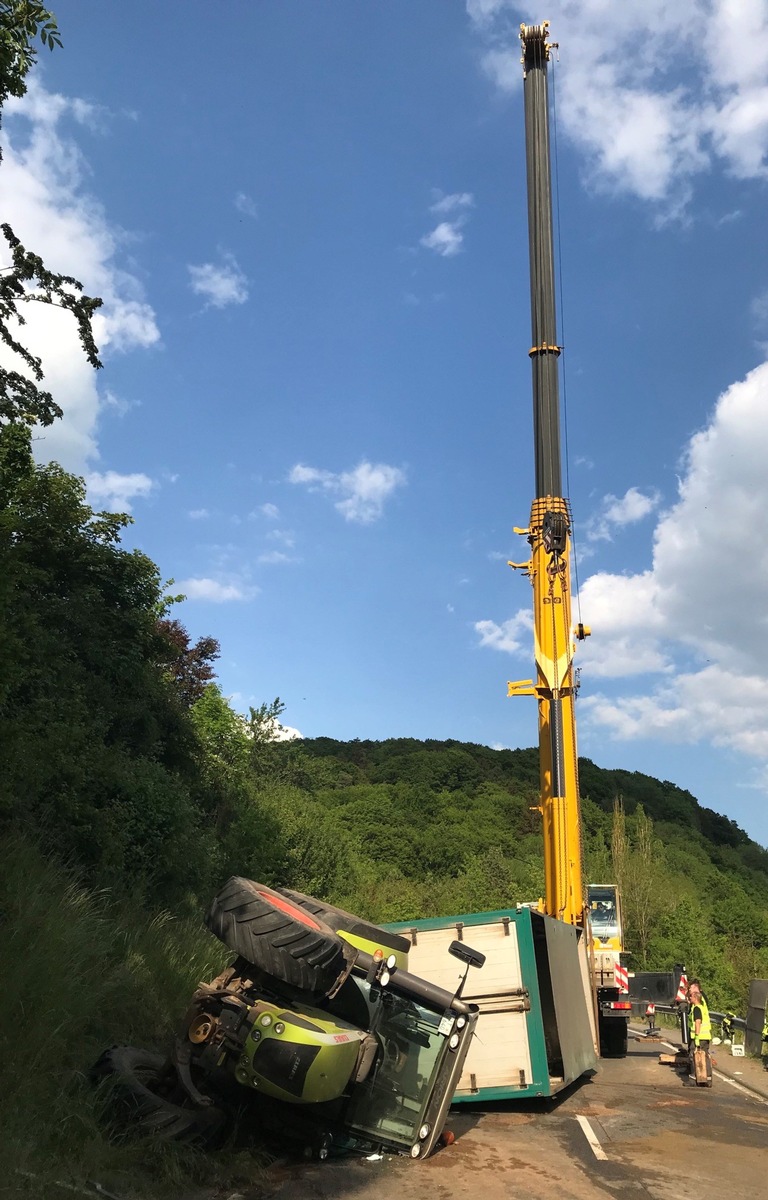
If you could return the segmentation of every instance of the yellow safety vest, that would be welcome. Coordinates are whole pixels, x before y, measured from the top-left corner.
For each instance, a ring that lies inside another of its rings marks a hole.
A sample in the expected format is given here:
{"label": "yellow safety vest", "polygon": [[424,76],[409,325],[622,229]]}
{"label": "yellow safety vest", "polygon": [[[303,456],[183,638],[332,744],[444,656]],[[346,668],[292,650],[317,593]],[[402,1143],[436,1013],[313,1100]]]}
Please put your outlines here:
{"label": "yellow safety vest", "polygon": [[698,1007],[701,1011],[701,1025],[698,1037],[703,1040],[711,1040],[711,1024],[707,1005],[703,998],[695,1003],[691,1002],[689,1014],[689,1025],[691,1041],[695,1036],[695,1023],[693,1013],[694,1007]]}

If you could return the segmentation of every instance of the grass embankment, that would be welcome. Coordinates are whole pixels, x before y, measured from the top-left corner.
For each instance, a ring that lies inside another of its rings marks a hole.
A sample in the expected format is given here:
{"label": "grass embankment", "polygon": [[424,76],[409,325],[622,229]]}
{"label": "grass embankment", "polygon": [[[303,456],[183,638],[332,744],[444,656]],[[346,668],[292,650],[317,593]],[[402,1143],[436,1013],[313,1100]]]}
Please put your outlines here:
{"label": "grass embankment", "polygon": [[215,976],[227,953],[205,930],[199,918],[175,919],[166,913],[152,915],[115,905],[108,894],[89,891],[71,873],[47,861],[29,842],[13,839],[0,850],[0,978],[4,982],[0,1047],[0,1196],[70,1196],[89,1179],[122,1196],[171,1194],[194,1181],[233,1183],[258,1173],[258,1164],[226,1151],[216,1156],[132,1141],[116,1144],[107,1140],[99,1123],[99,1104],[86,1073],[107,1046],[126,1043],[164,1051],[198,981]]}

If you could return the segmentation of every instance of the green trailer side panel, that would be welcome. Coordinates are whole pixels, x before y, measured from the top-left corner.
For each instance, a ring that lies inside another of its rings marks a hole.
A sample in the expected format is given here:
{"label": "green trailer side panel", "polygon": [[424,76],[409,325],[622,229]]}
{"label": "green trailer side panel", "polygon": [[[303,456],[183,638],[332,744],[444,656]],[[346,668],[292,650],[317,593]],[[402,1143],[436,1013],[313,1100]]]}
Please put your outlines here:
{"label": "green trailer side panel", "polygon": [[[590,1015],[590,1001],[578,933],[573,927],[525,907],[482,913],[474,913],[395,923],[386,927],[411,938],[410,968],[450,991],[457,986],[463,970],[447,953],[451,940],[461,940],[488,955],[485,968],[470,969],[463,998],[478,1005],[480,1012],[476,1037],[479,1045],[471,1047],[454,1100],[458,1103],[551,1096],[596,1066],[597,1058]],[[521,1013],[519,991],[523,987],[530,1005],[529,1011]]]}
{"label": "green trailer side panel", "polygon": [[552,1094],[552,1090],[547,1058],[543,1024],[541,1018],[541,1001],[533,938],[533,914],[529,909],[523,909],[518,915],[518,933],[521,965],[526,986],[528,988],[531,1008],[528,1016],[529,1045],[531,1057],[535,1090],[533,1094],[539,1096],[547,1096]]}
{"label": "green trailer side panel", "polygon": [[[409,959],[412,969],[451,991],[457,987],[464,968],[448,955],[448,946],[456,938],[488,955],[485,968],[470,969],[463,995],[466,1000],[477,1004],[480,1010],[476,1042],[470,1050],[454,1100],[459,1103],[512,1098],[525,1099],[550,1096],[553,1089],[548,1066],[538,978],[538,968],[529,908],[519,908],[432,918],[392,924],[386,927],[409,937],[412,943]],[[524,988],[531,1007],[528,1012],[520,1011],[522,997],[513,993]]]}

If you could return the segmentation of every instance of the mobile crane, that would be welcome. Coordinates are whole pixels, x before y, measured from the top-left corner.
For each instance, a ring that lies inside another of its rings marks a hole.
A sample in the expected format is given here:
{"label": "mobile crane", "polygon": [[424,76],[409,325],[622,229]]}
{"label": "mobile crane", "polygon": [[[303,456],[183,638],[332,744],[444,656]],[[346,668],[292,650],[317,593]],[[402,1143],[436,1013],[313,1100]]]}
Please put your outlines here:
{"label": "mobile crane", "polygon": [[439,954],[449,933],[466,934],[488,958],[479,993],[473,996],[481,1014],[477,1044],[470,1050],[456,1101],[552,1094],[595,1065],[598,1051],[618,1056],[626,1052],[630,1005],[620,955],[623,950],[617,889],[611,883],[584,887],[575,708],[577,685],[574,660],[577,643],[590,635],[589,627],[571,622],[571,510],[562,488],[558,360],[560,356],[556,317],[547,71],[552,49],[548,22],[521,28],[526,144],[531,310],[531,348],[536,490],[527,527],[514,529],[531,545],[528,560],[508,565],[527,574],[533,589],[535,678],[508,683],[508,695],[536,697],[538,707],[541,811],[543,828],[545,895],[538,905],[518,905],[513,909],[390,926],[411,935],[410,959],[427,978],[440,978]]}
{"label": "mobile crane", "polygon": [[589,627],[571,620],[571,515],[569,501],[562,495],[558,358],[561,352],[557,336],[547,80],[547,65],[554,45],[548,42],[549,23],[536,26],[521,26],[525,113],[531,301],[531,347],[536,489],[528,528],[514,530],[528,539],[532,554],[528,561],[509,565],[528,574],[533,588],[534,645],[537,679],[508,683],[508,695],[534,695],[538,703],[540,766],[540,806],[543,822],[545,879],[544,913],[588,932],[595,986],[600,1044],[605,1053],[626,1053],[629,1001],[622,988],[625,981],[620,959],[623,948],[620,904],[615,885],[591,885],[587,895],[584,885],[575,708],[577,685],[573,661],[577,643],[590,635]]}

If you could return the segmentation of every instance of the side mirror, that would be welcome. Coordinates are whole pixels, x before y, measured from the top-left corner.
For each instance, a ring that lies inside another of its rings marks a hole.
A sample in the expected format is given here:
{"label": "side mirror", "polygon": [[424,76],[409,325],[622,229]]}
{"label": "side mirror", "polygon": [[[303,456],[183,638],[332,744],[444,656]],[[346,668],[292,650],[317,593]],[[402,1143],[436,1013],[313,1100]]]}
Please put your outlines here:
{"label": "side mirror", "polygon": [[454,999],[460,998],[466,983],[470,966],[478,968],[483,967],[487,957],[458,940],[454,940],[449,947],[449,953],[465,964],[465,971],[455,994]]}
{"label": "side mirror", "polygon": [[486,956],[468,946],[464,943],[455,939],[449,946],[449,953],[467,965],[479,968],[483,966],[486,960]]}

